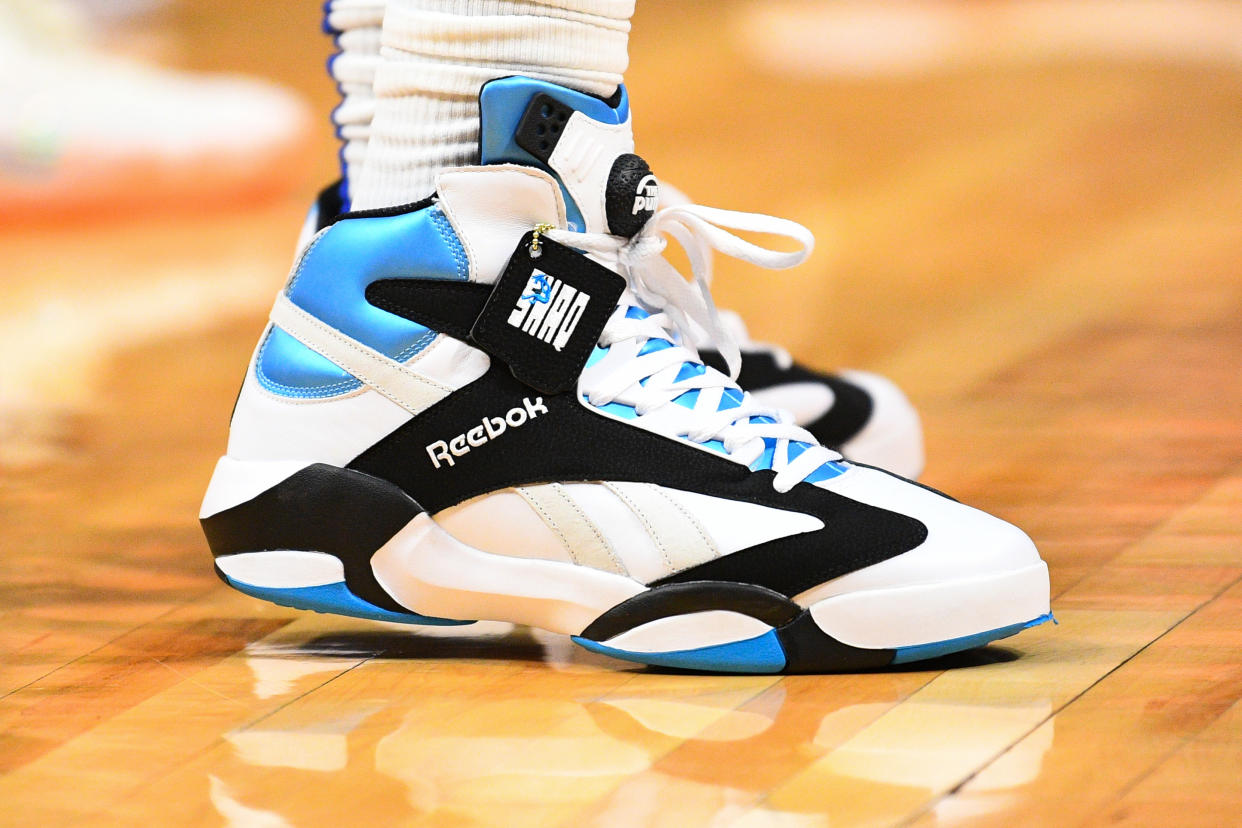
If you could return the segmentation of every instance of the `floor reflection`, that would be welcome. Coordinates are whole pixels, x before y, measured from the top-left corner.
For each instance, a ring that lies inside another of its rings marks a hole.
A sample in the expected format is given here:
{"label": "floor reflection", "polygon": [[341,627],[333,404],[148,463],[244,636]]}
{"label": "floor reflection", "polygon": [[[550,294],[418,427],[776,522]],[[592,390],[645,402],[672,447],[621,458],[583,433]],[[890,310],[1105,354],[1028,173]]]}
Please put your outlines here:
{"label": "floor reflection", "polygon": [[[956,785],[1050,717],[1049,701],[978,705],[966,699],[921,699],[928,672],[829,677],[697,676],[618,670],[542,635],[501,625],[428,637],[374,630],[270,638],[246,651],[255,699],[287,702],[266,718],[228,735],[229,759],[211,769],[209,798],[227,825],[296,825],[357,818],[349,805],[365,790],[363,811],[391,822],[480,825],[718,825],[795,826],[880,823]],[[1009,752],[963,796],[943,801],[933,814],[940,823],[956,823],[1005,806],[1010,792],[1035,778],[1054,736],[1050,724]],[[971,655],[962,668],[1005,660],[1005,650]],[[547,661],[560,672],[534,666]]]}

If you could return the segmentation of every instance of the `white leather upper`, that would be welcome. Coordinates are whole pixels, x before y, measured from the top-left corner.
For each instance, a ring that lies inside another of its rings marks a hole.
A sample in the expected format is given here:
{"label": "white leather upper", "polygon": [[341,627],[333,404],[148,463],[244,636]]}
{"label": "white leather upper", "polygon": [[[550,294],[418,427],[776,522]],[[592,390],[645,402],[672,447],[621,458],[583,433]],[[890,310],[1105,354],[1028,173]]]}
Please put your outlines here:
{"label": "white leather upper", "polygon": [[484,495],[437,513],[434,519],[458,540],[492,554],[574,562],[618,572],[610,566],[590,563],[585,553],[596,555],[601,544],[620,561],[622,573],[646,583],[720,556],[767,541],[822,528],[822,521],[810,515],[649,484],[628,482],[554,484],[581,519],[569,522],[540,506],[541,499],[527,496],[524,489],[507,489]]}
{"label": "white leather upper", "polygon": [[468,258],[470,281],[490,284],[495,282],[503,271],[523,235],[539,224],[547,223],[559,228],[566,227],[566,210],[560,188],[551,176],[542,170],[518,165],[494,165],[496,166],[455,168],[441,173],[437,178],[440,208],[448,219],[462,244]]}

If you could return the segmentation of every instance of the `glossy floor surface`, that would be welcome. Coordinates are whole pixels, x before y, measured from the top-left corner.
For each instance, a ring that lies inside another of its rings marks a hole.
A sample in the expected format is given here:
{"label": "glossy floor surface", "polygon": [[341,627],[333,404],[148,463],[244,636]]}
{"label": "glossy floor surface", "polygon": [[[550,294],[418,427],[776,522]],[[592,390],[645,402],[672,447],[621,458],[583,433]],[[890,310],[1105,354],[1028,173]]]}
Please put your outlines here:
{"label": "glossy floor surface", "polygon": [[[1231,3],[1017,3],[639,2],[631,77],[640,147],[657,171],[708,204],[778,213],[808,223],[821,240],[813,261],[793,274],[764,274],[725,262],[717,281],[720,304],[744,309],[754,331],[820,367],[846,364],[886,372],[908,389],[926,418],[930,483],[1024,526],[1050,562],[1058,623],[958,657],[863,676],[723,677],[657,673],[587,654],[560,637],[502,626],[421,632],[279,609],[228,591],[215,580],[195,520],[199,496],[224,441],[228,410],[269,301],[282,280],[304,203],[332,170],[327,127],[301,193],[245,209],[27,223],[0,229],[4,287],[0,298],[0,825],[388,826],[393,825],[1229,825],[1242,813],[1242,147],[1242,63],[1219,43],[1242,42],[1242,22]],[[183,64],[266,73],[302,90],[324,114],[332,103],[313,3],[235,1],[177,6],[164,16]]]}

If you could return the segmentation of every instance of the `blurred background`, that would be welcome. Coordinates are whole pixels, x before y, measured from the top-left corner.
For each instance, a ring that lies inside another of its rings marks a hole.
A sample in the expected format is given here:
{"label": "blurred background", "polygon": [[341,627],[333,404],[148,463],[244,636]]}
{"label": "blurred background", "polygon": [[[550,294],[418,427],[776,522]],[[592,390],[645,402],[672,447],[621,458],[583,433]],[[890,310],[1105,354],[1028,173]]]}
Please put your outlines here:
{"label": "blurred background", "polygon": [[[1055,808],[1112,804],[1238,695],[1238,589],[1224,605],[1214,599],[1242,576],[1237,556],[1242,472],[1242,3],[1205,0],[637,0],[629,74],[639,151],[659,174],[703,204],[782,215],[810,226],[819,242],[812,260],[793,272],[772,273],[721,260],[716,302],[744,313],[752,331],[818,368],[857,367],[889,375],[908,391],[925,419],[929,483],[1023,526],[1050,562],[1059,628],[1030,633],[1029,653],[941,682],[924,718],[895,719],[874,738],[911,761],[893,763],[869,741],[827,777],[810,775],[792,811],[850,807],[879,824],[952,789],[937,811],[1014,808],[1004,824],[1058,824]],[[342,698],[401,700],[350,759],[369,793],[386,791],[394,809],[430,810],[427,779],[492,779],[488,752],[465,740],[446,771],[439,748],[399,753],[442,725],[435,705],[417,736],[382,747],[408,702],[458,703],[460,681],[493,682],[499,658],[528,694],[598,697],[594,674],[545,677],[543,659],[562,669],[565,647],[522,638],[459,644],[372,630],[340,634],[341,619],[313,619],[225,592],[212,575],[195,517],[244,370],[314,194],[339,174],[330,113],[339,100],[324,65],[333,50],[314,0],[0,0],[0,653],[0,688],[24,724],[4,745],[0,769],[26,768],[5,791],[72,814],[104,813],[127,790],[134,824],[173,824],[191,806],[204,824],[245,817],[220,785],[274,787],[228,758],[186,765],[177,797],[147,798],[143,763],[116,761],[145,745],[153,780],[183,760],[179,727],[193,709],[206,740],[249,719],[246,705],[308,688],[299,677],[332,668],[314,634],[369,662]],[[927,678],[912,672],[790,681],[758,711],[783,725],[756,748],[746,717],[719,750],[661,771],[709,798],[753,797],[844,740],[831,712],[851,699],[869,711],[914,692]],[[1223,821],[1236,818],[1237,717],[1207,783]],[[1197,759],[1163,777],[1172,823],[1201,807],[1178,799],[1202,773]],[[1005,726],[953,754],[994,694]],[[1086,714],[1041,721],[1121,664],[1121,679],[1086,697]],[[1037,725],[1000,772],[960,792],[956,786]],[[650,686],[679,700],[707,680],[648,675]],[[523,726],[506,702],[481,715],[480,733]],[[624,752],[617,778],[657,761],[665,741],[645,753]],[[741,679],[714,679],[730,708],[751,697]],[[553,703],[519,732],[529,744],[562,709]],[[222,672],[202,695],[181,678],[220,663]],[[114,713],[133,727],[71,742]],[[257,739],[238,748],[243,760],[276,765]],[[404,660],[414,677],[402,692],[385,657]],[[595,793],[587,785],[558,800],[567,814]],[[772,761],[739,771],[735,758],[754,749]],[[1202,605],[1204,625],[1167,632]],[[230,657],[247,650],[257,687]],[[333,802],[353,806],[359,788],[352,781]],[[41,795],[83,784],[64,804]],[[264,636],[291,622],[287,646]],[[446,676],[430,696],[423,670]],[[1140,814],[1122,802],[1109,820]]]}

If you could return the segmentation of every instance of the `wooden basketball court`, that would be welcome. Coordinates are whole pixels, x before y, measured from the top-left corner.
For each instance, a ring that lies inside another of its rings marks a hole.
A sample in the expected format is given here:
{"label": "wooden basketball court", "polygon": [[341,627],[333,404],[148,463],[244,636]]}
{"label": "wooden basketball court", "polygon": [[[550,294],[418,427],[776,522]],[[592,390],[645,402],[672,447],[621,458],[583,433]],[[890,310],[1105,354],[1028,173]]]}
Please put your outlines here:
{"label": "wooden basketball court", "polygon": [[928,483],[1025,527],[1050,563],[1058,623],[958,657],[860,676],[726,677],[660,673],[590,655],[560,637],[501,625],[424,632],[281,609],[227,590],[215,579],[196,520],[198,501],[225,439],[227,415],[271,297],[283,281],[305,204],[333,174],[334,149],[325,117],[335,98],[321,65],[329,49],[310,3],[234,1],[176,5],[159,19],[184,47],[181,65],[264,74],[303,91],[323,117],[299,191],[259,205],[3,226],[0,344],[0,825],[452,826],[1229,825],[1242,821],[1242,123],[1242,59],[1211,44],[1242,41],[1242,19],[1229,3],[1142,3],[1146,16],[1077,14],[1075,3],[816,3],[639,1],[629,74],[640,150],[657,172],[707,204],[790,216],[815,230],[820,248],[800,271],[774,274],[721,262],[716,301],[744,311],[754,333],[823,368],[844,365],[885,372],[910,392],[927,425]]}

